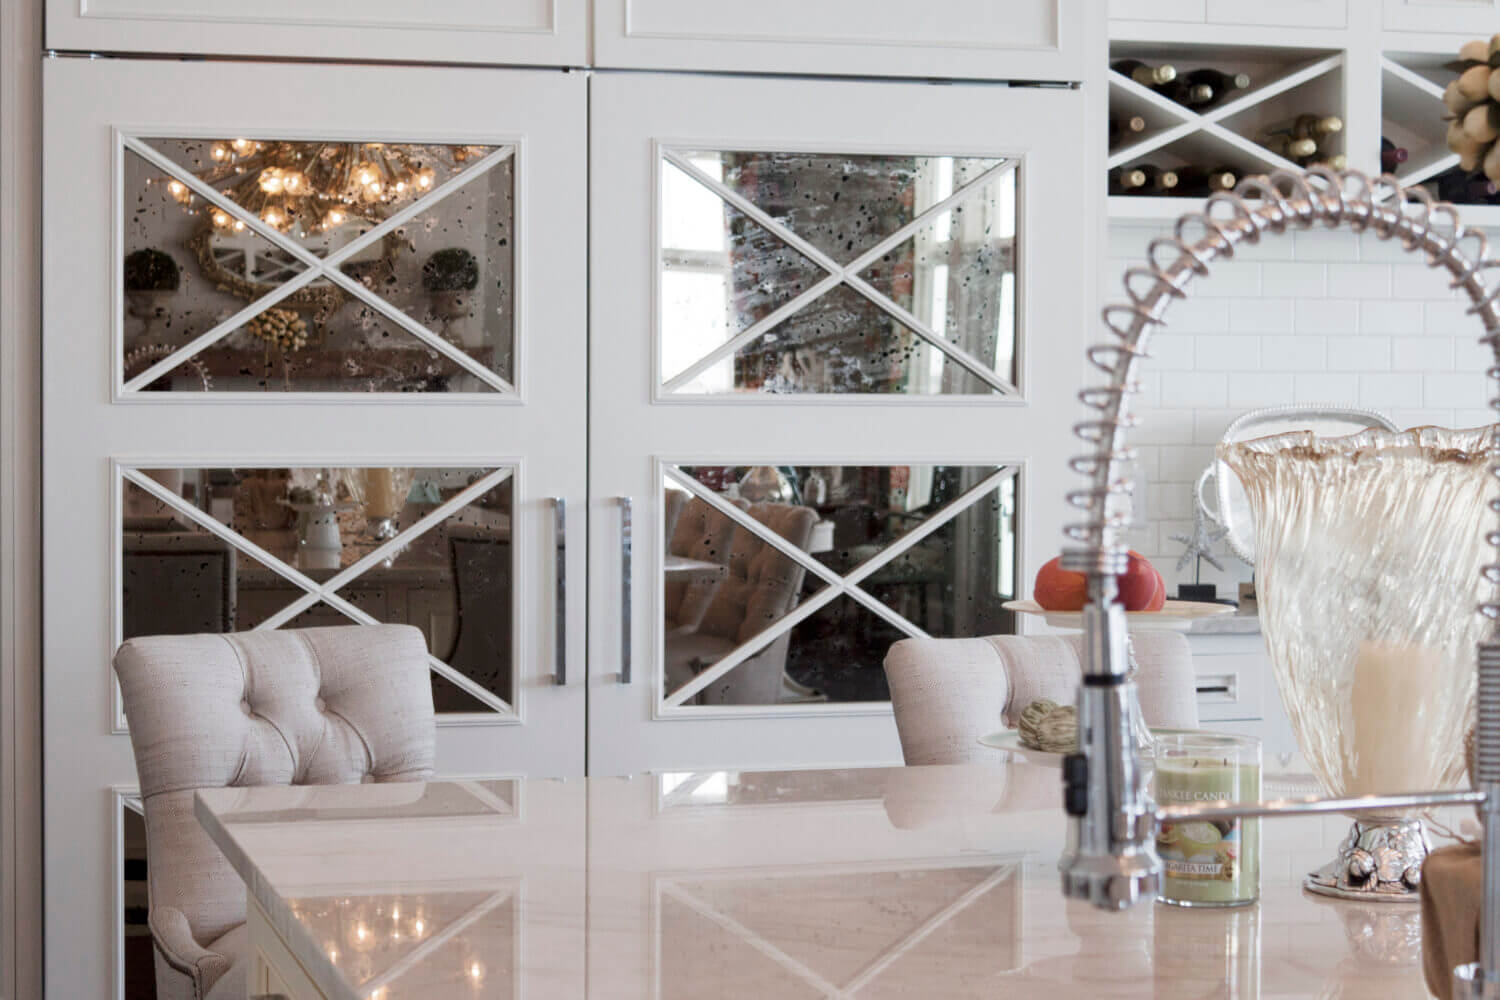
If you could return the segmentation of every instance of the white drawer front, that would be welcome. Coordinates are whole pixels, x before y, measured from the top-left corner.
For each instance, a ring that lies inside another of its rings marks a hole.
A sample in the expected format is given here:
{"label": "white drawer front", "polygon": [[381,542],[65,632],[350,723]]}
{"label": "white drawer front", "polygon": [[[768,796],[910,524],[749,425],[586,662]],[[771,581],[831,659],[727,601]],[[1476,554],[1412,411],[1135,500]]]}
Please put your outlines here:
{"label": "white drawer front", "polygon": [[1264,717],[1266,672],[1268,665],[1261,659],[1249,654],[1194,656],[1199,717],[1201,722],[1260,719]]}

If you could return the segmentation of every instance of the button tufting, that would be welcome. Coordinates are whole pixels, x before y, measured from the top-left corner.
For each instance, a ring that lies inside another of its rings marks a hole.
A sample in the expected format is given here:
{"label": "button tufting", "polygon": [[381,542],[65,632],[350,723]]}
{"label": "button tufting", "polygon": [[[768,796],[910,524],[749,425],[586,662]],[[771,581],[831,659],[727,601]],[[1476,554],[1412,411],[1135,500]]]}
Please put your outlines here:
{"label": "button tufting", "polygon": [[322,712],[326,711],[326,701],[320,696],[315,698],[314,704],[317,711]]}
{"label": "button tufting", "polygon": [[240,704],[240,708],[243,714],[247,716],[253,715],[253,710],[248,700],[242,700]]}

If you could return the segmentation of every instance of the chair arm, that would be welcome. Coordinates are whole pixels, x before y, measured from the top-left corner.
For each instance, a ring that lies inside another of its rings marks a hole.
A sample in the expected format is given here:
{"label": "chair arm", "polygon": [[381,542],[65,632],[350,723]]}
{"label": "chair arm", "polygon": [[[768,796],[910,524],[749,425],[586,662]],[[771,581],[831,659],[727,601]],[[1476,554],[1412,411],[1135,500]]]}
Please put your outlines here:
{"label": "chair arm", "polygon": [[151,908],[148,915],[148,924],[156,948],[172,968],[192,978],[195,995],[201,998],[230,967],[231,959],[200,946],[193,937],[187,918],[181,911],[173,907],[160,906]]}

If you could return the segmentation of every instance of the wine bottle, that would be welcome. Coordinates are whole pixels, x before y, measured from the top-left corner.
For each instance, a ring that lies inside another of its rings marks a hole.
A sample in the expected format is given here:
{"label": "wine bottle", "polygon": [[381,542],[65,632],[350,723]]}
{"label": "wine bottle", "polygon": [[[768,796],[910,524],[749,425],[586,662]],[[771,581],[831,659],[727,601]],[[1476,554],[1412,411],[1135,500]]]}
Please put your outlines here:
{"label": "wine bottle", "polygon": [[1127,135],[1143,132],[1147,124],[1142,116],[1131,116],[1119,118],[1111,117],[1109,121],[1109,141],[1112,146]]}
{"label": "wine bottle", "polygon": [[1220,166],[1211,167],[1189,166],[1176,171],[1178,178],[1178,183],[1173,193],[1186,196],[1200,197],[1209,195],[1215,192],[1232,190],[1239,179],[1237,172],[1232,168]]}
{"label": "wine bottle", "polygon": [[1381,160],[1382,170],[1388,172],[1393,171],[1402,163],[1406,162],[1409,156],[1408,150],[1397,146],[1385,137],[1381,137]]}
{"label": "wine bottle", "polygon": [[1167,194],[1179,184],[1177,171],[1162,168],[1149,164],[1129,168],[1118,168],[1110,173],[1110,193],[1136,195]]}
{"label": "wine bottle", "polygon": [[1320,115],[1304,113],[1293,118],[1279,122],[1266,128],[1265,132],[1269,135],[1290,135],[1295,138],[1309,138],[1316,141],[1341,131],[1343,127],[1342,119],[1334,115]]}
{"label": "wine bottle", "polygon": [[1170,83],[1178,76],[1175,67],[1170,64],[1151,65],[1136,59],[1123,59],[1112,62],[1111,67],[1114,71],[1131,78],[1136,82],[1148,87],[1154,87]]}
{"label": "wine bottle", "polygon": [[1339,172],[1343,171],[1347,166],[1347,158],[1345,154],[1336,154],[1317,160],[1305,165],[1312,166],[1323,166],[1334,171]]}
{"label": "wine bottle", "polygon": [[1218,98],[1218,93],[1211,85],[1202,83],[1193,84],[1182,81],[1176,81],[1170,84],[1156,88],[1158,92],[1182,105],[1194,108],[1205,109],[1213,104]]}
{"label": "wine bottle", "polygon": [[1212,68],[1200,68],[1183,75],[1180,79],[1191,85],[1206,85],[1212,88],[1220,99],[1236,90],[1242,90],[1250,87],[1251,77],[1246,73],[1228,73]]}
{"label": "wine bottle", "polygon": [[1482,175],[1473,175],[1461,168],[1455,167],[1436,176],[1431,182],[1435,184],[1439,200],[1460,204],[1488,203],[1493,201],[1500,190],[1500,186]]}
{"label": "wine bottle", "polygon": [[1300,138],[1287,134],[1272,136],[1267,145],[1271,150],[1291,160],[1298,161],[1308,160],[1317,154],[1318,150],[1316,141],[1310,138]]}

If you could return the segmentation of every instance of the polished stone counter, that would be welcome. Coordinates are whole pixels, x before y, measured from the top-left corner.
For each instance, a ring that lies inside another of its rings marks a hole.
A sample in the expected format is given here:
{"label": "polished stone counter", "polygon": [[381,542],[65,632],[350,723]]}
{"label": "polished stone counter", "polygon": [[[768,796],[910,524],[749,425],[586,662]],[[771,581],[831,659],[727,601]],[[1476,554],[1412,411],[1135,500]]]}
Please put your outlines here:
{"label": "polished stone counter", "polygon": [[1264,829],[1263,900],[1254,908],[1205,912],[1146,904],[1120,915],[1062,899],[1055,867],[1064,832],[1056,768],[1013,764],[831,771],[679,773],[617,778],[206,790],[198,793],[197,815],[240,873],[276,934],[324,996],[338,1000],[531,996],[551,998],[850,997],[1424,997],[1416,906],[1333,902],[1302,893],[1301,877],[1328,859],[1348,824],[1336,816],[1269,821]]}

